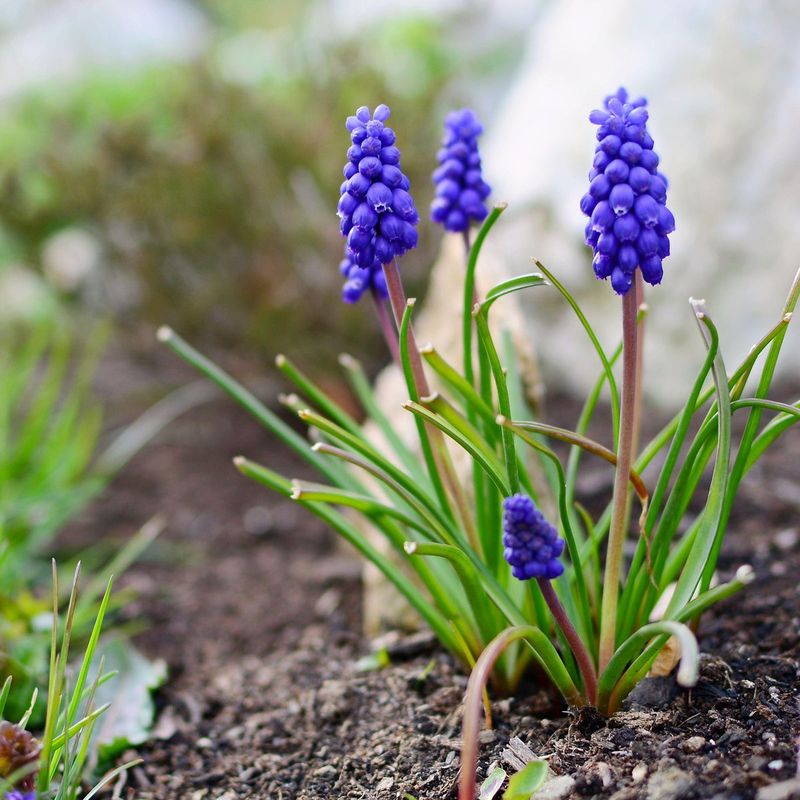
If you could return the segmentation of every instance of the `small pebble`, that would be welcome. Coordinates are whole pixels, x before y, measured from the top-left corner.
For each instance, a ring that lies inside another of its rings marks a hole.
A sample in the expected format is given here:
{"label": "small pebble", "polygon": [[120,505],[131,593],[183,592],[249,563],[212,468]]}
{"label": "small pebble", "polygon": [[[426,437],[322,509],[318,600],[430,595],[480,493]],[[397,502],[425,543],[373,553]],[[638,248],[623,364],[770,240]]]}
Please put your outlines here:
{"label": "small pebble", "polygon": [[634,784],[639,784],[647,777],[648,771],[647,765],[643,763],[638,763],[633,769],[631,774],[632,780]]}
{"label": "small pebble", "polygon": [[784,761],[781,759],[777,759],[768,763],[768,769],[776,771],[782,769],[784,765]]}
{"label": "small pebble", "polygon": [[701,736],[693,736],[683,742],[682,749],[686,752],[695,753],[700,751],[705,746],[706,742],[705,738]]}
{"label": "small pebble", "polygon": [[214,745],[211,739],[206,737],[203,737],[197,740],[196,745],[199,749],[210,749],[214,747]]}

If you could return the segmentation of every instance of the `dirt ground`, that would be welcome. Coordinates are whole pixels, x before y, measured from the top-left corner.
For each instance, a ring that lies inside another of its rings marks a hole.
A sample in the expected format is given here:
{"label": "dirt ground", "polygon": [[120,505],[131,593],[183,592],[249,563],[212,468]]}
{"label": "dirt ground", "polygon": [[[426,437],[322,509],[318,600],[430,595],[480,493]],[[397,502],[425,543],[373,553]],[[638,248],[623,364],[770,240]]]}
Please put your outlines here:
{"label": "dirt ground", "polygon": [[[187,413],[132,462],[80,523],[90,533],[123,537],[154,513],[166,515],[167,529],[144,562],[131,569],[123,582],[139,592],[126,617],[146,623],[137,643],[147,654],[167,660],[171,678],[158,695],[159,717],[154,740],[137,752],[145,761],[129,775],[129,791],[140,800],[196,800],[352,798],[439,800],[456,797],[462,697],[467,680],[427,635],[394,640],[392,665],[380,671],[363,671],[358,660],[370,651],[360,632],[360,563],[335,543],[332,534],[290,502],[279,500],[235,472],[230,460],[240,452],[297,476],[304,473],[293,457],[274,446],[256,424],[224,399]],[[743,485],[721,564],[723,578],[744,562],[752,564],[759,578],[744,592],[704,617],[701,633],[703,661],[700,684],[691,691],[678,691],[671,683],[655,686],[644,700],[607,721],[591,713],[564,713],[543,693],[530,690],[494,703],[495,728],[482,735],[480,777],[496,762],[510,770],[522,743],[548,762],[559,781],[549,786],[550,797],[674,800],[681,798],[787,798],[795,796],[784,782],[798,774],[800,610],[797,576],[800,569],[800,459],[800,428],[796,428]]]}

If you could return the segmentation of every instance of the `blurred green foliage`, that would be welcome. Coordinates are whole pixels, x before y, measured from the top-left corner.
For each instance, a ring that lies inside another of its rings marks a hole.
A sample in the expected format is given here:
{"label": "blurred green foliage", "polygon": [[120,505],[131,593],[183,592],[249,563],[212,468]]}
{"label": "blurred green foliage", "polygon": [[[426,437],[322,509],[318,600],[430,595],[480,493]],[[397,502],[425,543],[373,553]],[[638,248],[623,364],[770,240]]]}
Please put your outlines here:
{"label": "blurred green foliage", "polygon": [[[500,69],[504,59],[474,61],[474,52],[462,54],[442,20],[411,16],[362,30],[348,39],[327,34],[319,16],[313,25],[307,13],[314,3],[201,3],[218,32],[202,56],[189,64],[152,66],[139,72],[94,74],[75,85],[27,95],[0,122],[0,261],[18,260],[40,267],[43,247],[53,233],[75,225],[94,234],[102,248],[103,276],[95,276],[92,291],[122,319],[167,322],[181,331],[225,344],[246,342],[273,352],[290,343],[297,357],[321,361],[354,337],[364,341],[373,324],[368,313],[339,304],[341,243],[334,214],[347,140],[342,120],[359,105],[388,102],[420,210],[425,208],[431,196],[429,177],[441,133],[442,100],[456,75],[462,80],[494,63]],[[405,260],[404,269],[415,292],[434,255],[435,239],[423,225],[419,250]],[[300,329],[336,332],[331,336],[297,338]]]}
{"label": "blurred green foliage", "polygon": [[59,325],[50,322],[0,331],[0,447],[0,676],[14,675],[15,687],[9,702],[16,711],[26,704],[33,687],[47,674],[51,602],[37,590],[48,583],[51,565],[41,554],[59,530],[103,484],[103,478],[90,468],[100,432],[101,409],[91,394],[91,382],[104,336],[92,336],[85,351],[78,354],[71,337]]}

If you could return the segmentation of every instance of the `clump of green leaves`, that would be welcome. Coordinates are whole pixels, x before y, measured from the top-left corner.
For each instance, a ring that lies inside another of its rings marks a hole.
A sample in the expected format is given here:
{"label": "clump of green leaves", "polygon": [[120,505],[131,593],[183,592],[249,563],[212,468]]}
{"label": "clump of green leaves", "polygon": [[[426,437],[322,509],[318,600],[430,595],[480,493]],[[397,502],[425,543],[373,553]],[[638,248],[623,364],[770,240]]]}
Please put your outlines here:
{"label": "clump of green leaves", "polygon": [[[104,450],[100,446],[102,411],[91,386],[106,335],[96,328],[82,348],[63,322],[54,320],[38,324],[0,329],[0,348],[5,356],[0,361],[0,673],[14,676],[14,688],[6,702],[11,713],[21,715],[33,688],[40,684],[48,669],[50,611],[45,589],[49,578],[49,560],[57,534],[113,476],[163,425],[197,399],[197,386],[168,399],[123,430]],[[161,531],[163,524],[157,520],[144,526],[107,564],[102,564],[102,556],[97,551],[90,557],[101,575],[123,571]],[[90,633],[95,606],[102,595],[104,581],[95,579],[84,592],[73,625],[73,636],[81,644]],[[41,701],[32,709],[32,723],[39,723],[45,710]]]}
{"label": "clump of green leaves", "polygon": [[130,762],[110,771],[90,791],[84,789],[84,778],[91,753],[92,731],[110,704],[96,706],[95,698],[100,687],[114,678],[114,674],[103,671],[102,658],[92,679],[91,670],[111,596],[112,581],[108,583],[94,619],[86,645],[78,662],[71,666],[70,655],[76,616],[79,612],[78,585],[80,565],[76,568],[64,618],[60,619],[59,608],[58,575],[54,561],[52,565],[53,596],[46,711],[42,732],[38,740],[27,732],[39,692],[34,690],[27,711],[14,723],[7,722],[8,710],[7,705],[13,682],[8,676],[0,689],[0,730],[4,731],[8,747],[4,750],[0,744],[0,798],[15,790],[27,792],[35,790],[35,797],[57,800],[88,800],[123,771],[138,762]]}
{"label": "clump of green leaves", "polygon": [[[775,367],[800,290],[798,275],[776,323],[730,373],[722,360],[716,328],[701,303],[692,308],[706,353],[684,407],[640,452],[629,475],[630,492],[638,497],[642,513],[627,525],[635,545],[619,587],[603,586],[603,548],[609,529],[612,502],[594,518],[580,503],[576,487],[581,459],[588,455],[616,465],[615,445],[621,410],[615,368],[623,346],[605,349],[586,316],[565,286],[547,269],[504,282],[473,303],[474,274],[482,242],[502,211],[500,206],[487,219],[468,255],[463,306],[465,369],[459,370],[428,345],[420,353],[443,391],[421,397],[413,377],[410,326],[413,302],[409,302],[398,328],[408,399],[401,405],[417,419],[423,459],[409,449],[378,404],[358,361],[346,355],[340,362],[366,414],[382,432],[385,444],[377,445],[354,418],[284,356],[277,358],[277,366],[298,392],[283,399],[309,429],[310,442],[168,328],[160,330],[161,339],[249,410],[263,425],[316,469],[323,481],[292,480],[241,457],[235,463],[243,473],[300,504],[327,522],[382,571],[436,633],[443,645],[469,668],[478,660],[473,702],[479,710],[482,685],[489,677],[497,689],[510,692],[535,665],[572,705],[591,704],[610,714],[645,675],[673,636],[682,649],[678,681],[691,685],[697,675],[697,646],[692,630],[707,607],[731,595],[751,580],[752,571],[744,567],[730,581],[715,585],[713,580],[730,510],[742,478],[775,439],[800,417],[799,408],[767,399]],[[503,297],[518,290],[557,291],[574,311],[599,359],[599,375],[573,431],[537,420],[525,403],[513,347],[498,347],[489,329],[489,313]],[[569,640],[537,582],[513,580],[501,553],[501,500],[522,490],[552,512],[567,545],[565,574],[554,582],[555,595],[578,637]],[[598,647],[603,593],[620,591],[613,655],[603,664]],[[585,434],[606,388],[611,406],[610,447],[589,439]],[[344,508],[358,511],[404,560],[402,568],[379,552]],[[445,439],[466,451],[474,464],[468,492],[456,474]],[[738,448],[734,449],[730,417],[738,411],[748,417]],[[552,439],[569,445],[566,460],[549,446]],[[705,492],[700,513],[690,515],[690,504]],[[642,473],[652,466],[655,484],[649,489]],[[710,469],[712,481],[706,493],[702,479]],[[775,416],[764,426],[765,411]],[[658,603],[666,608],[655,617]],[[596,673],[596,686],[587,673]]]}

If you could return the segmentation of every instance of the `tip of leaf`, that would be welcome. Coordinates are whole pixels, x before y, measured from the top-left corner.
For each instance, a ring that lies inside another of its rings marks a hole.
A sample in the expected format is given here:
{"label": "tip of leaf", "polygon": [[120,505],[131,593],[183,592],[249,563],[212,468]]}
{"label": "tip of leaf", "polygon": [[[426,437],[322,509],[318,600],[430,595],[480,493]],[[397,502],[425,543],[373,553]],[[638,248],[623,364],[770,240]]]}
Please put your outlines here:
{"label": "tip of leaf", "polygon": [[419,353],[424,355],[434,353],[436,348],[429,342],[418,348]]}
{"label": "tip of leaf", "polygon": [[169,326],[163,325],[157,329],[156,336],[158,341],[165,343],[174,337],[174,332]]}
{"label": "tip of leaf", "polygon": [[298,417],[303,420],[307,420],[311,415],[311,410],[307,408],[301,409],[297,412]]}
{"label": "tip of leaf", "polygon": [[480,312],[482,306],[481,303],[475,303],[472,308],[472,316],[477,316]]}
{"label": "tip of leaf", "polygon": [[415,306],[416,302],[416,298],[412,297],[409,297],[406,301],[406,307],[408,308],[412,308]]}
{"label": "tip of leaf", "polygon": [[298,481],[292,479],[292,490],[290,495],[290,499],[295,500],[299,500],[302,495],[302,489]]}
{"label": "tip of leaf", "polygon": [[276,367],[280,368],[284,366],[287,360],[284,354],[277,354],[275,358],[275,363]]}
{"label": "tip of leaf", "polygon": [[499,211],[504,211],[508,206],[508,202],[506,201],[501,201],[494,204],[494,209],[495,209]]}
{"label": "tip of leaf", "polygon": [[755,578],[755,573],[751,565],[746,564],[739,567],[736,572],[735,579],[739,582],[745,584],[751,583]]}
{"label": "tip of leaf", "polygon": [[246,457],[239,455],[233,458],[233,462],[234,466],[238,469],[243,469],[246,463]]}
{"label": "tip of leaf", "polygon": [[415,554],[418,548],[418,543],[411,541],[405,541],[403,547],[406,554],[411,555]]}
{"label": "tip of leaf", "polygon": [[793,316],[793,312],[787,312],[782,318],[782,322],[788,323],[790,322]]}
{"label": "tip of leaf", "polygon": [[341,353],[338,357],[338,361],[341,366],[345,368],[350,370],[358,368],[359,364],[356,358],[347,353]]}
{"label": "tip of leaf", "polygon": [[497,415],[495,419],[496,423],[501,426],[505,426],[509,421],[505,416],[501,415]]}
{"label": "tip of leaf", "polygon": [[323,447],[324,442],[317,442],[312,445],[311,450],[314,452],[319,452]]}
{"label": "tip of leaf", "polygon": [[432,403],[436,401],[440,396],[438,392],[435,391],[430,394],[425,396],[420,396],[420,401],[423,405],[427,405]]}

